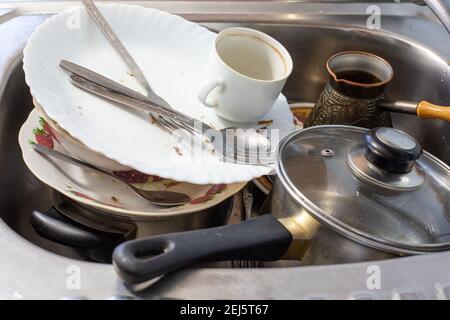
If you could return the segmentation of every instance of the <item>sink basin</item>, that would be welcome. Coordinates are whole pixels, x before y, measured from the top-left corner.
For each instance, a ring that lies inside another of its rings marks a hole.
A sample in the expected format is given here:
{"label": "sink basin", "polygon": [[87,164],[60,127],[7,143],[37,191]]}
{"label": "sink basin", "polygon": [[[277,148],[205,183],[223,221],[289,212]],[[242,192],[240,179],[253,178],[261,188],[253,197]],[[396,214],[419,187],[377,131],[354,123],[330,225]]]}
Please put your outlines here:
{"label": "sink basin", "polygon": [[[324,66],[327,59],[335,53],[347,50],[357,50],[375,53],[390,62],[395,71],[395,77],[387,91],[388,98],[418,101],[425,99],[438,104],[450,104],[450,74],[446,74],[449,68],[445,60],[424,47],[407,40],[384,33],[367,31],[360,29],[299,25],[268,25],[247,23],[241,25],[266,32],[282,42],[291,53],[295,68],[286,85],[284,92],[290,102],[311,102],[317,99],[327,80],[327,74]],[[45,247],[46,241],[30,232],[27,214],[33,209],[48,209],[55,201],[55,195],[52,190],[44,186],[27,170],[22,161],[17,143],[17,132],[33,106],[29,89],[25,82],[20,56],[16,57],[8,77],[4,79],[5,89],[0,101],[2,110],[0,127],[3,131],[1,144],[3,157],[0,167],[6,174],[0,177],[0,182],[3,186],[8,185],[15,187],[2,189],[13,194],[1,194],[2,199],[7,199],[5,214],[3,218],[11,227],[34,242]],[[424,148],[448,163],[450,162],[450,124],[442,121],[419,120],[415,116],[402,115],[393,115],[394,126],[408,132],[419,140]],[[209,28],[218,31],[232,24],[203,23]],[[21,205],[17,214],[17,197],[22,198],[25,194],[30,200]]]}
{"label": "sink basin", "polygon": [[[300,15],[275,14],[271,16],[260,13],[253,15],[236,13],[227,15],[212,14],[210,9],[205,9],[206,13],[199,11],[183,12],[189,19],[198,21],[210,29],[217,31],[230,26],[245,26],[263,31],[278,39],[291,53],[294,63],[294,70],[286,85],[284,92],[290,102],[315,102],[327,80],[325,61],[334,53],[347,50],[358,50],[372,52],[386,59],[393,67],[395,76],[387,91],[387,98],[418,101],[426,99],[432,103],[450,105],[450,78],[448,62],[450,58],[450,40],[434,42],[419,32],[416,36],[404,24],[411,26],[420,25],[422,30],[440,30],[436,37],[441,38],[448,36],[431,17],[426,8],[405,6],[405,16],[388,17],[386,23],[388,30],[368,30],[364,28],[365,19],[356,19],[360,13],[346,16],[329,14],[316,19],[317,15],[308,16],[307,9]],[[0,94],[0,130],[1,134],[0,153],[0,201],[1,205],[0,216],[10,228],[32,243],[44,249],[65,257],[82,259],[78,251],[46,240],[37,235],[29,224],[29,216],[32,210],[46,210],[58,201],[60,196],[35,178],[24,165],[17,141],[18,130],[33,107],[31,95],[24,79],[21,52],[9,54],[7,61],[3,61]],[[442,121],[432,120],[420,120],[413,116],[401,114],[392,114],[394,126],[407,132],[419,140],[424,149],[450,164],[450,124]],[[109,266],[104,266],[109,268],[103,277],[115,277]],[[27,19],[19,14],[16,18],[3,23],[4,27],[16,19]],[[416,10],[422,10],[422,21],[418,16]],[[51,255],[52,259],[58,259],[57,255]],[[237,282],[229,288],[237,288]],[[30,33],[21,35],[26,39]],[[311,12],[318,12],[307,6]],[[265,285],[272,285],[269,280]],[[396,262],[404,259],[399,257]],[[0,26],[0,40],[2,30]]]}

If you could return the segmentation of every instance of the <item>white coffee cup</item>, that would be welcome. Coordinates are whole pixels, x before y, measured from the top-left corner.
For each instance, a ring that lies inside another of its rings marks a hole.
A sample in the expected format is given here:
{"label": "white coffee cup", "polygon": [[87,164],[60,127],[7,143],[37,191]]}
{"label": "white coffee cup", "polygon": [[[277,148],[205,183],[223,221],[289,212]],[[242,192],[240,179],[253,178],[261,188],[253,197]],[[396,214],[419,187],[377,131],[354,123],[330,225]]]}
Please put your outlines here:
{"label": "white coffee cup", "polygon": [[278,97],[293,67],[292,59],[287,50],[277,41],[268,35],[256,30],[238,27],[224,29],[216,37],[212,51],[205,72],[205,81],[201,86],[197,96],[204,106],[214,108],[218,115],[226,119],[237,122],[256,122],[269,111]]}

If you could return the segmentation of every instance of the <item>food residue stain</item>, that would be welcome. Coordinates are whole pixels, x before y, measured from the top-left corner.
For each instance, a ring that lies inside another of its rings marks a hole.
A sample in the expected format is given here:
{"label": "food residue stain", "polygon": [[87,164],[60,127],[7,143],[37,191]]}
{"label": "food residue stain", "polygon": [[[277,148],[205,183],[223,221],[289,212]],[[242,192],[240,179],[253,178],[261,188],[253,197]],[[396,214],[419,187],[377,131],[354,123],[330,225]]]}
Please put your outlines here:
{"label": "food residue stain", "polygon": [[257,124],[262,125],[269,125],[273,123],[273,120],[261,120],[257,122],[259,123]]}
{"label": "food residue stain", "polygon": [[179,156],[183,156],[183,155],[179,147],[177,146],[173,146],[173,148],[175,151]]}
{"label": "food residue stain", "polygon": [[164,186],[167,188],[169,188],[176,185],[180,184],[180,182],[174,181],[169,181],[171,182],[164,183]]}

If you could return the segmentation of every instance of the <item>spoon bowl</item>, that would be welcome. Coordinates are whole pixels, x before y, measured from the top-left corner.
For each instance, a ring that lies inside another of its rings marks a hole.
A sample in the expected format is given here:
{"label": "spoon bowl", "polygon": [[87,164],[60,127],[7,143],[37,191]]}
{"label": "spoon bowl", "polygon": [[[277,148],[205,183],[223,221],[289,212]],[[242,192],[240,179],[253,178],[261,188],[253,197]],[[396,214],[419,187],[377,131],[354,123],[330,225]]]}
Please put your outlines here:
{"label": "spoon bowl", "polygon": [[142,190],[120,179],[112,173],[80,160],[40,144],[33,144],[32,146],[34,150],[42,154],[56,158],[81,167],[109,176],[117,180],[126,185],[131,189],[139,196],[158,206],[175,206],[182,205],[191,201],[190,197],[184,193],[168,191],[152,191]]}

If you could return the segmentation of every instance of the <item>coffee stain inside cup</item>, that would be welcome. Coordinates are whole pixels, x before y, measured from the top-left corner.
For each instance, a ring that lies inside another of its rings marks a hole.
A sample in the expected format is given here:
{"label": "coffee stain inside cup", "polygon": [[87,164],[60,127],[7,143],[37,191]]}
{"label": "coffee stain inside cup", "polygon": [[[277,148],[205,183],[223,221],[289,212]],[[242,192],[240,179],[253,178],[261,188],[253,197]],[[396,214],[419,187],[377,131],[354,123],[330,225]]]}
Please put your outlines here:
{"label": "coffee stain inside cup", "polygon": [[252,78],[259,80],[272,81],[276,81],[281,79],[288,75],[288,67],[285,58],[278,48],[277,48],[270,43],[259,37],[254,35],[243,33],[231,33],[227,34],[217,42],[216,46],[216,50],[220,47],[220,43],[224,40],[229,37],[244,37],[252,39],[257,41],[269,47],[274,52],[281,62],[283,70],[283,76],[276,78],[275,77],[268,79],[261,79],[241,73],[240,71],[233,67],[228,63],[227,63],[221,55],[218,49],[219,56],[224,63],[236,72],[237,72],[247,77]]}

